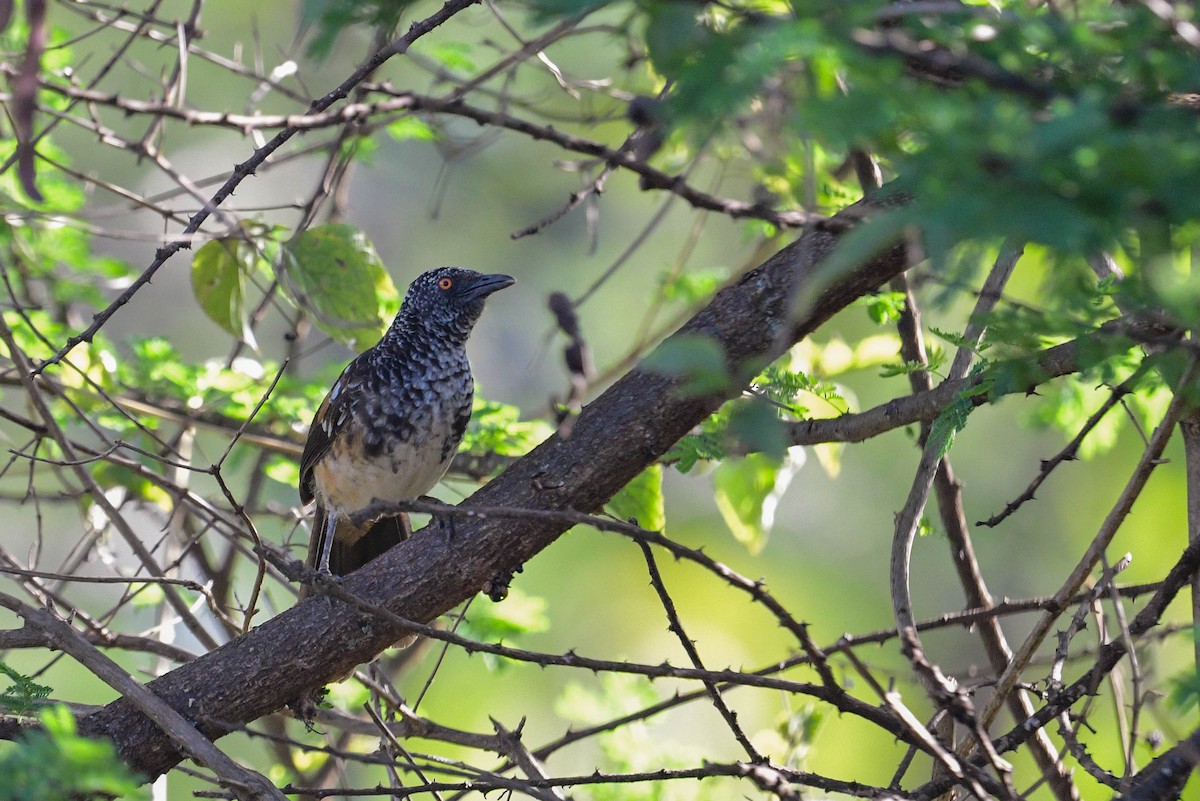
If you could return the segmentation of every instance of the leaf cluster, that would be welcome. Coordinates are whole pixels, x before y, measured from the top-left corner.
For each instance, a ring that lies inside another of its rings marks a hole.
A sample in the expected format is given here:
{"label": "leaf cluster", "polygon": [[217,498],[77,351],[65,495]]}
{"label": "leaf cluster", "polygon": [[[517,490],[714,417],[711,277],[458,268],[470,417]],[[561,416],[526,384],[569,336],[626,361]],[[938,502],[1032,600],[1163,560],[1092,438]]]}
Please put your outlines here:
{"label": "leaf cluster", "polygon": [[36,683],[29,677],[0,662],[0,673],[9,680],[9,685],[0,691],[0,707],[12,714],[19,715],[24,715],[42,707],[52,691],[50,687]]}
{"label": "leaf cluster", "polygon": [[0,784],[0,801],[40,801],[73,797],[88,798],[107,798],[114,797],[141,798],[147,795],[141,779],[131,772],[119,758],[111,742],[83,737],[78,734],[74,718],[66,705],[58,705],[45,708],[38,717],[42,728],[25,733],[0,754],[0,775],[5,778]]}

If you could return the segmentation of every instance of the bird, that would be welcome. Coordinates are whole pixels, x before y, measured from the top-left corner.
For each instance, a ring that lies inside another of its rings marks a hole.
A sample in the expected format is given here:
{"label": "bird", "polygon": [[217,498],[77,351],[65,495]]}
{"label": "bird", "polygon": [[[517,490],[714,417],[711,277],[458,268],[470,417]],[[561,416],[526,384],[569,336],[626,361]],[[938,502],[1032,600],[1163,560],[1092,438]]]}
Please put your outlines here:
{"label": "bird", "polygon": [[303,504],[316,503],[306,564],[323,575],[345,575],[372,560],[412,533],[405,513],[361,526],[354,525],[352,516],[375,503],[412,501],[423,497],[442,479],[463,437],[471,414],[474,384],[465,346],[489,296],[516,283],[505,274],[485,274],[459,267],[443,267],[422,273],[410,285],[397,315],[379,342],[353,359],[335,381],[314,416],[300,462],[299,496]]}

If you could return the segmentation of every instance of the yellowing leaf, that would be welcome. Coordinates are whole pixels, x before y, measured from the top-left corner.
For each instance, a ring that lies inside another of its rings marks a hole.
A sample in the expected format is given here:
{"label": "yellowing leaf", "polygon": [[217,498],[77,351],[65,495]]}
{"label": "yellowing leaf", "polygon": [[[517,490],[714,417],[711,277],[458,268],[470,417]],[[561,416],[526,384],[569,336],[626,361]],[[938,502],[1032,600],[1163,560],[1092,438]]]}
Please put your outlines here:
{"label": "yellowing leaf", "polygon": [[835,479],[840,473],[842,465],[842,453],[844,452],[846,443],[831,442],[815,444],[811,449],[817,458],[819,464],[826,475]]}

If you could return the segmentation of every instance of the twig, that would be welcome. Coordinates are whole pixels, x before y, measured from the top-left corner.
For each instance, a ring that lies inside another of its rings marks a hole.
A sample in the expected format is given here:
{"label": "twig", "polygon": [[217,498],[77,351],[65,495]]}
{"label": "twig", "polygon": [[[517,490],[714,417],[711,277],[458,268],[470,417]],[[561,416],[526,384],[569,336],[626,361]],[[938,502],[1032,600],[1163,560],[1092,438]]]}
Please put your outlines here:
{"label": "twig", "polygon": [[1099,409],[1090,416],[1070,442],[1050,459],[1041,461],[1038,473],[1022,493],[1005,505],[1004,509],[986,520],[977,522],[981,526],[994,527],[1016,511],[1025,503],[1034,499],[1035,493],[1055,469],[1063,462],[1077,460],[1080,447],[1083,441],[1099,423],[1125,396],[1134,391],[1134,387],[1149,368],[1144,362],[1135,370],[1134,374],[1117,386],[1113,388]]}
{"label": "twig", "polygon": [[[671,596],[667,590],[650,546],[644,540],[639,540],[639,545],[646,563],[652,585],[658,596],[668,619],[668,628],[678,639],[693,666],[703,671],[704,666],[694,642],[686,634]],[[736,713],[731,710],[723,698],[717,684],[705,680],[704,685],[712,700],[713,704],[740,745],[755,763],[765,763],[765,759],[752,744],[738,722]]]}
{"label": "twig", "polygon": [[[1033,715],[1017,723],[1011,730],[994,741],[1001,754],[1020,746],[1035,731],[1046,725],[1058,714],[1082,698],[1094,693],[1102,680],[1125,655],[1128,648],[1125,639],[1115,639],[1100,648],[1091,668],[1073,683],[1050,698],[1047,704]],[[1200,567],[1200,541],[1190,542],[1155,592],[1129,625],[1130,640],[1135,641],[1157,625],[1167,608]],[[1055,604],[1060,614],[1065,605]]]}
{"label": "twig", "polygon": [[[1057,644],[1048,682],[1050,695],[1063,688],[1062,672],[1069,655],[1069,643],[1085,626],[1090,610],[1104,594],[1117,574],[1129,564],[1128,556],[1110,570],[1106,570],[1097,583],[1085,595],[1068,626],[1057,634]],[[1117,786],[1116,777],[1099,766],[1091,757],[1077,737],[1067,711],[1065,709],[1059,716],[1059,731],[1071,753],[1089,775],[1099,782],[1113,788]]]}
{"label": "twig", "polygon": [[[190,247],[191,235],[197,232],[206,219],[228,198],[243,180],[253,174],[268,157],[301,130],[290,126],[285,128],[243,162],[237,165],[232,174],[203,207],[192,216],[179,238],[160,248],[149,266],[107,307],[95,315],[92,322],[79,334],[71,336],[59,350],[35,369],[35,375],[60,361],[81,342],[90,342],[95,335],[119,309],[128,303],[138,291],[148,283],[167,260],[182,249]],[[348,95],[351,90],[390,58],[407,50],[411,43],[479,0],[447,0],[440,9],[422,21],[414,23],[406,34],[379,51],[330,92],[312,103],[312,111],[323,111]]]}
{"label": "twig", "polygon": [[19,615],[28,623],[43,631],[56,647],[69,654],[92,673],[119,692],[158,725],[164,733],[196,760],[216,773],[222,785],[233,790],[237,798],[247,801],[266,799],[286,801],[285,796],[265,777],[234,762],[169,705],[157,697],[86,640],[74,629],[45,610],[35,609],[8,595],[0,593],[0,605]]}
{"label": "twig", "polygon": [[1013,392],[1029,391],[1048,380],[1081,370],[1080,352],[1087,348],[1116,336],[1127,335],[1136,340],[1167,331],[1164,326],[1154,323],[1125,319],[1105,324],[1094,332],[1052,347],[1026,358],[996,363],[980,374],[957,380],[945,380],[929,391],[897,398],[860,413],[850,413],[834,418],[798,421],[788,425],[788,445],[810,445],[828,442],[860,442],[903,426],[934,420],[946,406],[960,398],[966,398],[977,407],[993,399],[978,389],[989,376],[1011,374],[1025,377],[1011,388]]}
{"label": "twig", "polygon": [[[1079,590],[1124,520],[1157,465],[1179,417],[1187,404],[1187,389],[1196,371],[1197,360],[1193,358],[1181,378],[1168,408],[1123,491],[1075,568],[1054,596],[1062,605]],[[1050,611],[1040,618],[997,682],[994,695],[989,699],[982,716],[985,726],[993,720],[1005,698],[1013,689],[1021,672],[1050,630],[1061,611]]]}
{"label": "twig", "polygon": [[[0,316],[0,339],[9,351],[9,355],[18,369],[29,398],[50,434],[61,450],[67,462],[78,462],[78,457],[72,443],[55,419],[39,389],[27,358],[16,342],[7,324]],[[139,559],[149,573],[162,577],[163,571],[150,552],[83,465],[72,466],[73,472]],[[217,642],[189,610],[188,606],[170,584],[164,584],[163,588],[165,597],[192,634],[208,649],[217,648]]]}

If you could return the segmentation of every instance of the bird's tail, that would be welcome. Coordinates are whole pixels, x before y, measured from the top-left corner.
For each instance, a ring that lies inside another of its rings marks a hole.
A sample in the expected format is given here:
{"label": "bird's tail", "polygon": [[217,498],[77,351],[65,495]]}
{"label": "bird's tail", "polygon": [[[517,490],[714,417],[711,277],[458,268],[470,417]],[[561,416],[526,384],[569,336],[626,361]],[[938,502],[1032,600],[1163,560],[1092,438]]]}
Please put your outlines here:
{"label": "bird's tail", "polygon": [[[374,522],[364,531],[355,527],[347,520],[338,520],[330,553],[329,569],[335,575],[345,575],[359,568],[409,537],[412,531],[408,513],[401,513],[395,516],[382,518]],[[327,513],[318,503],[313,519],[306,565],[313,570],[317,567],[326,534]],[[311,594],[308,585],[302,585],[299,594],[300,601]]]}

